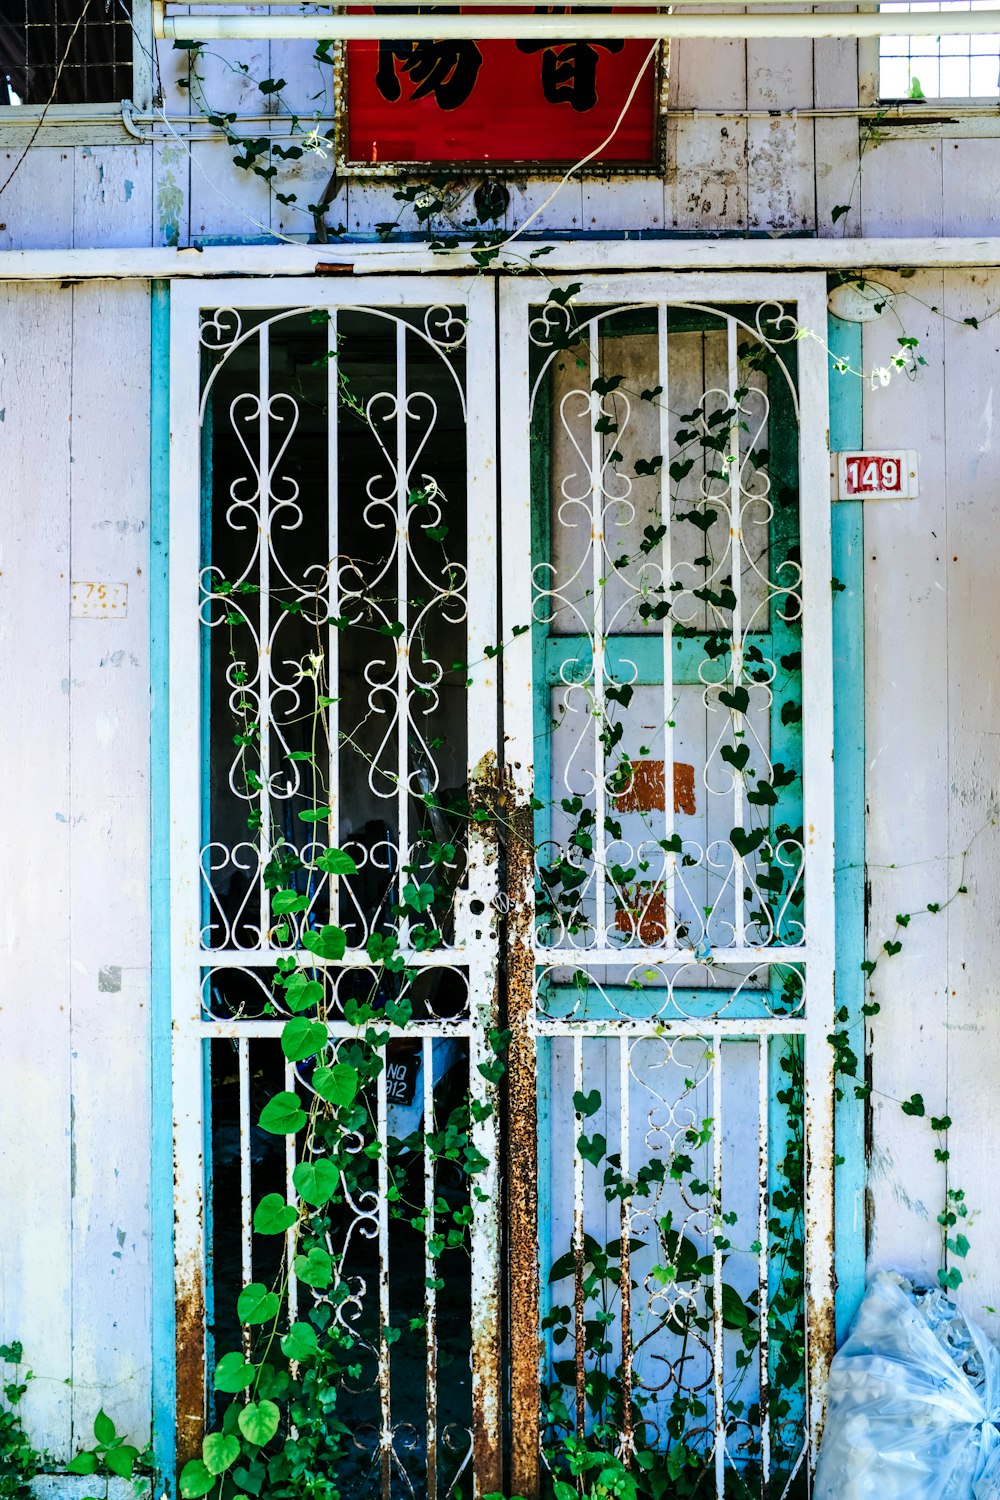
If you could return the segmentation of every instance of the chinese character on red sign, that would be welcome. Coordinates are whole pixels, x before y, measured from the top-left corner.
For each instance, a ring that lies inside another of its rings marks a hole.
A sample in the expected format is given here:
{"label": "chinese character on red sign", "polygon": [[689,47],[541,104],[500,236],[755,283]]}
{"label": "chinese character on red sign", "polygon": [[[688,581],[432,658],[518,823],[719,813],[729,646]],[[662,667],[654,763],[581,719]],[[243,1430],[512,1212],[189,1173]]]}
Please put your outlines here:
{"label": "chinese character on red sign", "polygon": [[[459,39],[347,43],[346,153],[348,162],[369,165],[418,162],[445,166],[522,164],[568,165],[584,156],[610,135],[651,49],[649,41],[593,38],[582,40],[496,40],[480,43]],[[612,141],[594,160],[605,164],[644,166],[655,162],[658,74],[653,58]],[[567,8],[552,12],[558,38],[558,18]]]}
{"label": "chinese character on red sign", "polygon": [[916,453],[911,451],[866,451],[842,452],[836,456],[838,463],[838,494],[840,499],[861,498],[915,498],[917,494],[917,468]]}

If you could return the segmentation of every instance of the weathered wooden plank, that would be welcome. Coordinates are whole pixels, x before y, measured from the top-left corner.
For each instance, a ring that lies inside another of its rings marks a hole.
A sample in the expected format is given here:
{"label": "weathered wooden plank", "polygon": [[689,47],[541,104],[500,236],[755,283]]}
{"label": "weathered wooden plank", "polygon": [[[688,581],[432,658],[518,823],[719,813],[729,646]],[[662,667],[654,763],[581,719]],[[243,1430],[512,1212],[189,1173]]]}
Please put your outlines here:
{"label": "weathered wooden plank", "polygon": [[151,207],[152,173],[151,148],[139,142],[111,147],[91,146],[77,147],[74,182],[73,241],[74,248],[101,248],[107,246],[149,246],[152,242]]}
{"label": "weathered wooden plank", "polygon": [[[815,122],[816,229],[820,235],[853,236],[860,234],[859,162],[860,158],[859,121],[852,119],[818,118]],[[813,45],[814,102],[818,108],[835,108],[858,103],[858,45],[843,41],[818,40]],[[850,212],[833,217],[834,209],[848,205]]]}
{"label": "weathered wooden plank", "polygon": [[943,143],[939,141],[893,140],[889,133],[876,131],[867,147],[862,162],[860,193],[862,234],[867,235],[940,235],[944,233],[942,171]]}
{"label": "weathered wooden plank", "polygon": [[[906,331],[919,339],[926,363],[915,384],[897,374],[886,388],[865,389],[864,442],[920,450],[920,500],[870,503],[865,514],[865,649],[870,956],[882,955],[872,987],[881,1009],[872,1021],[873,1149],[869,1181],[873,1214],[871,1256],[873,1264],[894,1266],[933,1279],[939,1244],[937,1219],[945,1189],[944,1167],[935,1162],[927,1124],[903,1115],[900,1104],[919,1092],[935,1115],[947,1110],[947,958],[941,918],[916,916],[902,934],[896,932],[896,917],[942,899],[948,880],[949,815],[948,714],[948,564],[944,442],[944,340],[940,318],[913,300],[900,307]],[[867,327],[864,346],[867,365],[884,363],[898,348],[899,325],[890,317]],[[931,305],[941,305],[942,277],[927,273],[900,284]],[[903,951],[890,958],[881,945],[901,936]]]}
{"label": "weathered wooden plank", "polygon": [[72,245],[75,154],[71,148],[35,147],[26,153],[23,147],[0,152],[0,185],[6,184],[0,197],[0,250],[47,248],[53,246]]}
{"label": "weathered wooden plank", "polygon": [[[747,225],[747,127],[745,119],[721,117],[679,120],[668,127],[667,200],[673,200],[673,227],[684,230],[745,229]],[[745,109],[747,102],[747,53],[744,41],[685,41],[672,45],[670,99],[680,109]]]}
{"label": "weathered wooden plank", "polygon": [[71,1190],[73,1178],[70,1053],[70,934],[69,643],[70,571],[69,519],[72,299],[70,291],[4,286],[0,294],[0,412],[4,441],[0,638],[0,699],[4,706],[3,774],[0,778],[0,825],[3,829],[4,986],[0,992],[0,1190],[7,1233],[0,1237],[0,1340],[21,1339],[37,1379],[31,1383],[24,1407],[33,1439],[60,1460],[69,1455],[73,1332],[71,1298]]}
{"label": "weathered wooden plank", "polygon": [[[71,555],[78,596],[82,583],[127,584],[126,612],[75,617],[70,624],[70,904],[73,1146],[76,1167],[72,1208],[73,1428],[75,1441],[87,1443],[99,1405],[141,1446],[149,1437],[151,1353],[149,1175],[150,1150],[149,681],[148,555],[149,509],[149,295],[144,286],[121,288],[99,283],[75,291],[73,316]],[[129,441],[108,443],[109,430],[129,434]]]}
{"label": "weathered wooden plank", "polygon": [[189,111],[190,60],[187,51],[173,49],[164,41],[157,44],[157,72],[163,97],[162,116],[178,122],[173,135],[162,122],[157,128],[158,141],[148,148],[152,157],[151,241],[154,246],[187,246],[189,240],[190,158],[182,137],[186,129],[183,118]]}
{"label": "weathered wooden plank", "polygon": [[947,139],[940,142],[942,162],[943,194],[942,220],[952,234],[971,235],[982,233],[987,226],[996,225],[1000,217],[1000,179],[996,170],[997,144],[993,139]]}
{"label": "weathered wooden plank", "polygon": [[996,323],[974,329],[963,324],[966,317],[982,319],[1000,299],[1000,280],[994,272],[947,273],[942,307],[949,316],[944,339],[948,377],[945,389],[947,516],[946,548],[948,628],[947,714],[949,729],[949,819],[950,889],[960,882],[961,852],[973,843],[965,877],[970,894],[959,898],[935,924],[935,938],[943,943],[947,921],[948,991],[947,1030],[948,1113],[955,1121],[948,1138],[948,1187],[964,1192],[976,1219],[967,1232],[972,1248],[966,1262],[954,1254],[950,1260],[969,1278],[962,1294],[967,1307],[981,1317],[989,1307],[995,1331],[1000,1303],[1000,1271],[995,1250],[1000,1227],[1000,1205],[993,1187],[1000,1116],[1000,1036],[995,1020],[1000,1002],[1000,939],[996,919],[1000,889],[1000,835],[996,827],[1000,781],[1000,694],[997,689],[997,664],[1000,659],[1000,620],[990,602],[997,596],[997,495],[1000,488],[1000,443],[996,432],[998,403]]}
{"label": "weathered wooden plank", "polygon": [[[815,226],[815,138],[813,121],[807,117],[797,118],[784,113],[766,120],[752,118],[747,125],[748,223],[749,229],[798,230]],[[813,99],[813,45],[806,39],[747,41],[747,106],[752,109],[782,109],[811,106]]]}
{"label": "weathered wooden plank", "polygon": [[657,175],[620,177],[589,175],[584,179],[582,204],[583,228],[588,231],[659,230],[665,226],[665,185],[663,179]]}

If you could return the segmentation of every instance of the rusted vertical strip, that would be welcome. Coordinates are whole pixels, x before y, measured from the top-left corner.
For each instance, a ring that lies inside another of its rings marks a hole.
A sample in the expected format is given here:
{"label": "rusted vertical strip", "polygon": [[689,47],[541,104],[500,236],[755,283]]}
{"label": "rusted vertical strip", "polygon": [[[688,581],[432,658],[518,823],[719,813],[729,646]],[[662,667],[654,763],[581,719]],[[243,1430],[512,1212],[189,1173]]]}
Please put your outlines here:
{"label": "rusted vertical strip", "polygon": [[200,1456],[205,1427],[205,1376],[204,1297],[200,1268],[194,1268],[190,1276],[178,1265],[176,1284],[176,1390],[177,1458],[178,1471],[190,1459]]}
{"label": "rusted vertical strip", "polygon": [[[633,1382],[633,1355],[631,1321],[631,1268],[630,1263],[631,1197],[623,1197],[621,1203],[620,1236],[621,1357],[622,1408],[620,1450],[624,1463],[630,1467],[634,1448],[634,1438],[631,1405]],[[619,1107],[620,1129],[620,1168],[623,1178],[627,1179],[630,1173],[630,1043],[627,1036],[619,1038]]]}
{"label": "rusted vertical strip", "polygon": [[622,1411],[620,1444],[623,1461],[630,1468],[634,1444],[631,1406],[632,1392],[631,1278],[630,1261],[630,1199],[623,1199],[621,1205],[621,1321]]}
{"label": "rusted vertical strip", "polygon": [[[471,1004],[469,1056],[470,1098],[475,1106],[471,1128],[472,1144],[488,1164],[484,1173],[471,1179],[472,1361],[472,1433],[474,1495],[497,1493],[502,1487],[501,1418],[502,1396],[500,1233],[500,1176],[499,1089],[494,1075],[497,1059],[490,1041],[490,1031],[499,1024],[498,918],[491,894],[498,890],[499,840],[497,825],[499,782],[495,750],[490,750],[475,766],[468,781],[471,816],[469,890],[491,901],[477,919],[469,910],[470,938],[476,944],[469,966]],[[476,820],[478,812],[488,813],[485,821]],[[482,936],[488,921],[488,936]]]}
{"label": "rusted vertical strip", "polygon": [[428,1141],[434,1130],[433,1055],[434,1040],[426,1036],[422,1042],[424,1170],[424,1242],[426,1373],[426,1456],[427,1500],[437,1500],[437,1295],[434,1283],[437,1277],[437,1266],[430,1253],[431,1240],[435,1231],[434,1163]]}
{"label": "rusted vertical strip", "polygon": [[534,968],[532,919],[534,827],[530,805],[513,805],[514,798],[508,796],[506,880],[507,931],[506,960],[507,1025],[512,1034],[508,1054],[509,1145],[508,1176],[510,1274],[509,1291],[511,1436],[510,1492],[534,1500],[539,1488],[540,1394],[536,1052],[534,1029]]}
{"label": "rusted vertical strip", "polygon": [[[578,1143],[574,1142],[573,1202],[574,1306],[575,1356],[575,1424],[577,1438],[583,1438],[585,1429],[585,1363],[586,1341],[585,1314],[584,1187],[584,1169]],[[583,1093],[583,1038],[578,1030],[573,1037],[573,1067],[574,1093],[578,1095]],[[583,1121],[578,1114],[575,1119],[575,1134]]]}

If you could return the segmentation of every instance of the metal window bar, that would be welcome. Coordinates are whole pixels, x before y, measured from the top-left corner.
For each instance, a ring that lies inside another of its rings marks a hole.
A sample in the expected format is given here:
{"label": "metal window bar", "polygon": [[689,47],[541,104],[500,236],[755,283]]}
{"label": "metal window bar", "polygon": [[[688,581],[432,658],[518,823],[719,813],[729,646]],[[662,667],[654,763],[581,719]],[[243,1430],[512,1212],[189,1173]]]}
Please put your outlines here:
{"label": "metal window bar", "polygon": [[[956,14],[977,12],[990,8],[983,0],[948,0],[944,5],[938,0],[893,0],[880,6],[880,12],[909,18],[916,14],[941,15],[939,35],[904,34],[881,37],[879,48],[879,94],[882,99],[939,98],[962,100],[996,98],[1000,89],[1000,24],[995,31],[977,35],[963,35],[951,29]],[[900,19],[901,29],[907,21]]]}

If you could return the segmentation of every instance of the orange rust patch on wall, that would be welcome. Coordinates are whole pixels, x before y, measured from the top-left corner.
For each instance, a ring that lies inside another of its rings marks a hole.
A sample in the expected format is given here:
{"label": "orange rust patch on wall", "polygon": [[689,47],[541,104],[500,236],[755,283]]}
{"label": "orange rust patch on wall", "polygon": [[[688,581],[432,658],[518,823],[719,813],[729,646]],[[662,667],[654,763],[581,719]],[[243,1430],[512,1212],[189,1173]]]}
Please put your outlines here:
{"label": "orange rust patch on wall", "polygon": [[[663,811],[665,807],[665,768],[663,759],[645,759],[632,762],[632,781],[616,800],[617,810],[623,812],[644,812]],[[673,766],[673,784],[674,812],[692,816],[696,812],[694,766],[687,763],[675,762]]]}

